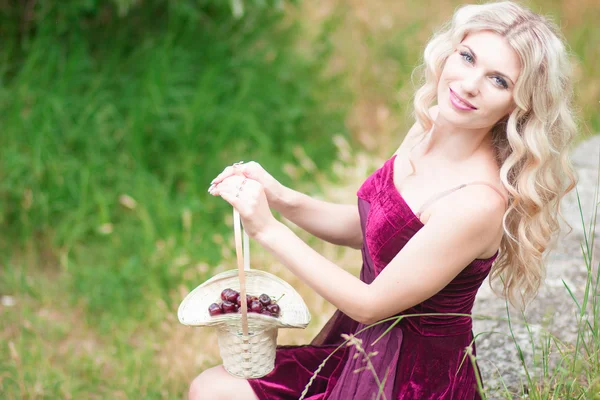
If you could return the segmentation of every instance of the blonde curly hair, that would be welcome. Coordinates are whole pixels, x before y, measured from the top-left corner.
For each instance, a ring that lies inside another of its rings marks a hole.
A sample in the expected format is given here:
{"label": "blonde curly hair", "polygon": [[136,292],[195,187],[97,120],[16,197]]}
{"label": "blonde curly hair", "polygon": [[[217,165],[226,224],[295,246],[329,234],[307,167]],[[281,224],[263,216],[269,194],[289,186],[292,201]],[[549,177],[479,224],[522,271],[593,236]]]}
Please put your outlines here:
{"label": "blonde curly hair", "polygon": [[560,201],[564,195],[575,187],[577,179],[568,156],[570,145],[577,131],[572,109],[571,62],[561,34],[556,26],[545,18],[513,2],[505,1],[478,5],[469,5],[458,8],[450,22],[430,40],[425,50],[422,76],[424,83],[416,92],[414,100],[414,114],[425,136],[434,125],[429,110],[437,98],[437,87],[442,70],[448,57],[468,33],[480,31],[492,31],[504,37],[517,54],[521,62],[522,70],[514,89],[515,109],[508,117],[498,121],[491,131],[502,183],[509,193],[509,206],[503,218],[504,235],[498,256],[491,271],[490,283],[502,281],[500,294],[508,298],[512,305],[523,306],[536,295],[544,276],[545,255],[555,245],[559,230]]}

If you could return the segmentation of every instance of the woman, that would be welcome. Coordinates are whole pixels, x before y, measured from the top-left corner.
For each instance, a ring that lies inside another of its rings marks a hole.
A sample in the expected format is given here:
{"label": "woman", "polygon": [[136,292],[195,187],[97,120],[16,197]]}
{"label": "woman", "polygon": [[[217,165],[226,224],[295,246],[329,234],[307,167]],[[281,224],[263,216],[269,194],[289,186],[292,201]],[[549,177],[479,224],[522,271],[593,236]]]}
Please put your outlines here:
{"label": "woman", "polygon": [[[465,354],[473,341],[471,312],[476,292],[489,273],[512,303],[523,305],[535,295],[543,277],[543,255],[550,249],[558,229],[559,200],[574,187],[576,179],[568,159],[568,146],[576,131],[570,108],[569,58],[557,29],[545,19],[510,1],[460,7],[447,27],[431,39],[424,52],[425,82],[414,98],[416,122],[392,157],[365,181],[358,191],[358,207],[321,202],[282,186],[257,163],[239,164],[227,168],[214,180],[208,192],[227,201],[240,212],[246,232],[312,288],[339,309],[310,345],[278,347],[275,370],[264,378],[247,380],[232,377],[220,366],[202,372],[191,385],[190,399],[207,399],[369,399],[379,391],[374,371],[383,385],[386,399],[479,399],[477,367]],[[361,249],[364,261],[360,280],[316,253],[271,214],[270,207],[309,232],[332,243]],[[371,347],[393,322],[386,322],[356,334],[367,352],[378,351],[369,358],[373,369],[366,369],[356,346],[344,347],[329,358],[305,393],[304,389],[315,370],[342,340],[341,333],[356,333],[369,324],[392,316],[435,313],[452,314],[406,317]]]}

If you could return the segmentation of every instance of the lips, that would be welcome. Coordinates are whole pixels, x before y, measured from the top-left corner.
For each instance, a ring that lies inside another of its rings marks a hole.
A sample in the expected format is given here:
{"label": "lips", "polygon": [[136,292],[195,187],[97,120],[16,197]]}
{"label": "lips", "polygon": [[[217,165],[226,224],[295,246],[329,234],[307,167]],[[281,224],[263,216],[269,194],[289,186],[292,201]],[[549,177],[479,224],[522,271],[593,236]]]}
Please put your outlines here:
{"label": "lips", "polygon": [[477,110],[477,108],[467,101],[461,97],[455,92],[451,89],[450,90],[450,99],[455,106],[460,109],[467,110]]}

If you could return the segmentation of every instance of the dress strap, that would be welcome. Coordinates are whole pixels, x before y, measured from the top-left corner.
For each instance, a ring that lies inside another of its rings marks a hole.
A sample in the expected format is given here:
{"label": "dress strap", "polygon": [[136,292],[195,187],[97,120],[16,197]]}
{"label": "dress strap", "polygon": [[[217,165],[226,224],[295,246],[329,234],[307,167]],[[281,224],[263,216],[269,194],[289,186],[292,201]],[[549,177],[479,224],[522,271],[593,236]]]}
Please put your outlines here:
{"label": "dress strap", "polygon": [[427,207],[439,199],[455,191],[463,188],[470,185],[487,185],[493,189],[502,197],[504,201],[506,207],[507,200],[498,188],[492,184],[488,182],[482,181],[475,181],[466,184],[462,184],[456,187],[442,192],[434,196],[429,200],[425,203],[423,205],[416,215],[419,218]]}

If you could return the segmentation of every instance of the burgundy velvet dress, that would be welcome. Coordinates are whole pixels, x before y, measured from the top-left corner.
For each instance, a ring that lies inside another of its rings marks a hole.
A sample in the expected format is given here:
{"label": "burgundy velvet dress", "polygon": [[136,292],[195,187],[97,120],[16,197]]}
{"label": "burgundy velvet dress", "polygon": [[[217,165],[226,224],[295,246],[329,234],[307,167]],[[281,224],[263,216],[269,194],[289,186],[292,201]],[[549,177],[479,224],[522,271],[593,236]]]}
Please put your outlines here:
{"label": "burgundy velvet dress", "polygon": [[[367,352],[375,351],[379,354],[370,358],[380,380],[385,380],[384,392],[387,399],[420,400],[464,400],[479,399],[474,368],[465,351],[473,339],[471,318],[458,316],[406,317],[372,347],[371,345],[393,322],[380,324],[357,335]],[[395,187],[393,179],[394,156],[366,180],[357,192],[359,210],[363,235],[361,280],[370,283],[424,224],[410,208]],[[274,371],[264,377],[248,381],[260,400],[298,399],[312,376],[324,359],[332,353],[343,340],[340,335],[344,333],[353,333],[365,327],[337,310],[310,345],[298,346],[278,346]],[[355,358],[356,348],[343,346],[331,356],[317,375],[305,396],[309,400],[370,400],[378,393],[378,387],[371,371],[358,369],[364,366],[362,355]],[[489,259],[474,259],[459,275],[437,294],[412,308],[406,310],[401,314],[444,313],[470,314],[477,293],[499,252]]]}

